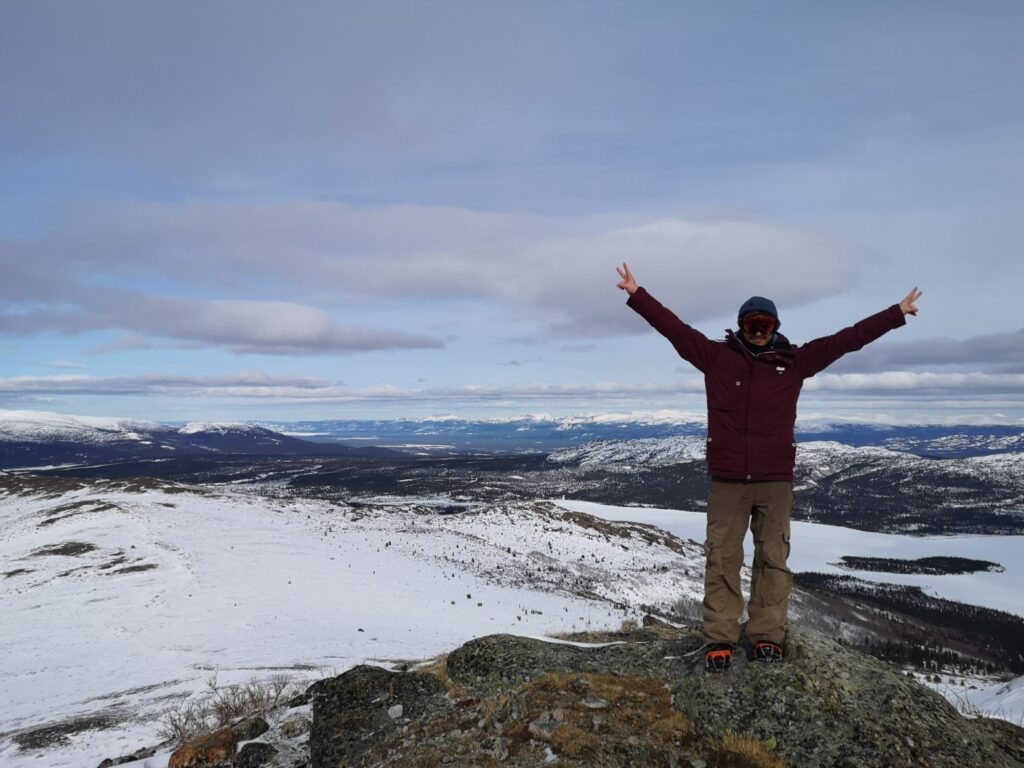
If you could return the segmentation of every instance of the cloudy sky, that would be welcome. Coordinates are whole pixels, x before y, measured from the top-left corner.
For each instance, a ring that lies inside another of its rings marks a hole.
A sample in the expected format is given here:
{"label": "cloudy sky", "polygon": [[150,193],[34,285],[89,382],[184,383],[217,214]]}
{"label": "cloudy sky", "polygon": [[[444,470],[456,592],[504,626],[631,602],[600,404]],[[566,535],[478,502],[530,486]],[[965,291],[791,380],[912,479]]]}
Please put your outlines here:
{"label": "cloudy sky", "polygon": [[807,383],[801,415],[846,418],[1024,423],[1024,94],[1024,5],[1018,2],[578,2],[398,1],[350,2],[33,0],[0,3],[0,408],[174,420],[604,413],[667,409],[701,411],[702,381],[625,303],[614,267],[625,260],[652,294],[709,337],[720,338],[750,294],[768,295],[780,306],[783,332],[797,343],[830,333],[922,289],[921,314],[904,327]]}

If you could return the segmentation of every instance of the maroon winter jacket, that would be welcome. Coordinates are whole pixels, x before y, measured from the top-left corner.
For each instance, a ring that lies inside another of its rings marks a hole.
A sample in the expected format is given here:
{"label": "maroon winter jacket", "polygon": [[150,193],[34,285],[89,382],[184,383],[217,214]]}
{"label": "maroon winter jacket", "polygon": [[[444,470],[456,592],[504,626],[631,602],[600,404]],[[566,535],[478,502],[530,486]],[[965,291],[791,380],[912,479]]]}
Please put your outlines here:
{"label": "maroon winter jacket", "polygon": [[857,350],[907,321],[899,305],[894,305],[836,333],[799,346],[791,345],[780,333],[772,346],[755,355],[729,330],[725,341],[713,341],[683,322],[641,287],[626,302],[672,343],[678,354],[704,373],[708,408],[707,462],[712,477],[753,481],[793,480],[796,445],[794,431],[799,394],[804,380],[815,375],[845,354]]}

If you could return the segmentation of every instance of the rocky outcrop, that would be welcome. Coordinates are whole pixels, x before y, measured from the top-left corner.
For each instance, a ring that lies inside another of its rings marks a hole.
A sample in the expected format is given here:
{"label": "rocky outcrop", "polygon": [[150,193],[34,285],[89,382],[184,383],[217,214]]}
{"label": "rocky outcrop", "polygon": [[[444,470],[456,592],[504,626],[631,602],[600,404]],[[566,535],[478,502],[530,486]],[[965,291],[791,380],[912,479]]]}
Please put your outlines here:
{"label": "rocky outcrop", "polygon": [[1006,723],[965,719],[940,696],[879,661],[850,650],[813,631],[792,629],[785,664],[765,665],[738,658],[732,670],[721,676],[704,672],[700,634],[661,626],[583,639],[608,643],[584,646],[504,635],[478,638],[453,651],[430,671],[395,672],[362,666],[312,687],[311,765],[317,768],[344,766],[509,765],[622,766],[845,766],[856,767],[949,766],[1024,767],[1024,731]]}
{"label": "rocky outcrop", "polygon": [[672,627],[648,616],[644,627],[621,632],[577,634],[557,641],[498,634],[474,639],[440,658],[401,672],[363,665],[315,684],[267,716],[275,725],[254,718],[180,748],[171,759],[171,768],[202,765],[241,768],[265,765],[322,768],[422,768],[438,766],[562,766],[718,768],[962,768],[1024,768],[1024,730],[1006,721],[964,718],[939,695],[885,663],[852,650],[809,628],[791,628],[785,663],[768,665],[750,661],[750,648],[741,649],[728,673],[716,675],[705,672],[700,632]]}
{"label": "rocky outcrop", "polygon": [[309,742],[312,764],[318,766],[356,765],[369,750],[387,740],[399,727],[416,719],[428,721],[441,715],[449,706],[441,680],[433,675],[393,673],[377,667],[360,665],[337,677],[316,682],[309,690],[312,703],[313,719]]}

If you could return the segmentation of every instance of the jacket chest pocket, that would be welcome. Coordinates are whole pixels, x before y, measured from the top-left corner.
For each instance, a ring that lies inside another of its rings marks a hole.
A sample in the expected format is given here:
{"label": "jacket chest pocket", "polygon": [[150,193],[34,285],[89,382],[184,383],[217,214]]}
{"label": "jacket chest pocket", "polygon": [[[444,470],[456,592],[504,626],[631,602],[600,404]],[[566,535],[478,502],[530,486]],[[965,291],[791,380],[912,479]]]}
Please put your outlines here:
{"label": "jacket chest pocket", "polygon": [[706,379],[707,400],[709,409],[721,411],[730,411],[738,409],[742,404],[747,395],[747,390],[750,381],[749,372],[737,369],[716,371],[713,375],[709,375]]}

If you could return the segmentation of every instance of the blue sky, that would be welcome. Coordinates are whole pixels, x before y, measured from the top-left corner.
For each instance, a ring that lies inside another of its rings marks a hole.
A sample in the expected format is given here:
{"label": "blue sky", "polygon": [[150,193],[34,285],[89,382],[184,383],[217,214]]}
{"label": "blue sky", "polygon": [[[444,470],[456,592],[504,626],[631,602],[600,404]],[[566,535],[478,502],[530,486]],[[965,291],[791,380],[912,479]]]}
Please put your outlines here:
{"label": "blue sky", "polygon": [[889,421],[1024,421],[1024,261],[1018,253],[1024,240],[1024,51],[1019,44],[1024,8],[1016,2],[787,3],[585,2],[52,2],[0,3],[0,407],[173,420],[553,414],[702,409],[701,379],[625,303],[614,267],[628,260],[642,286],[713,339],[734,323],[736,308],[753,293],[775,298],[786,335],[798,343],[836,330],[901,299],[915,284],[923,289],[920,317],[808,383],[801,415]]}

